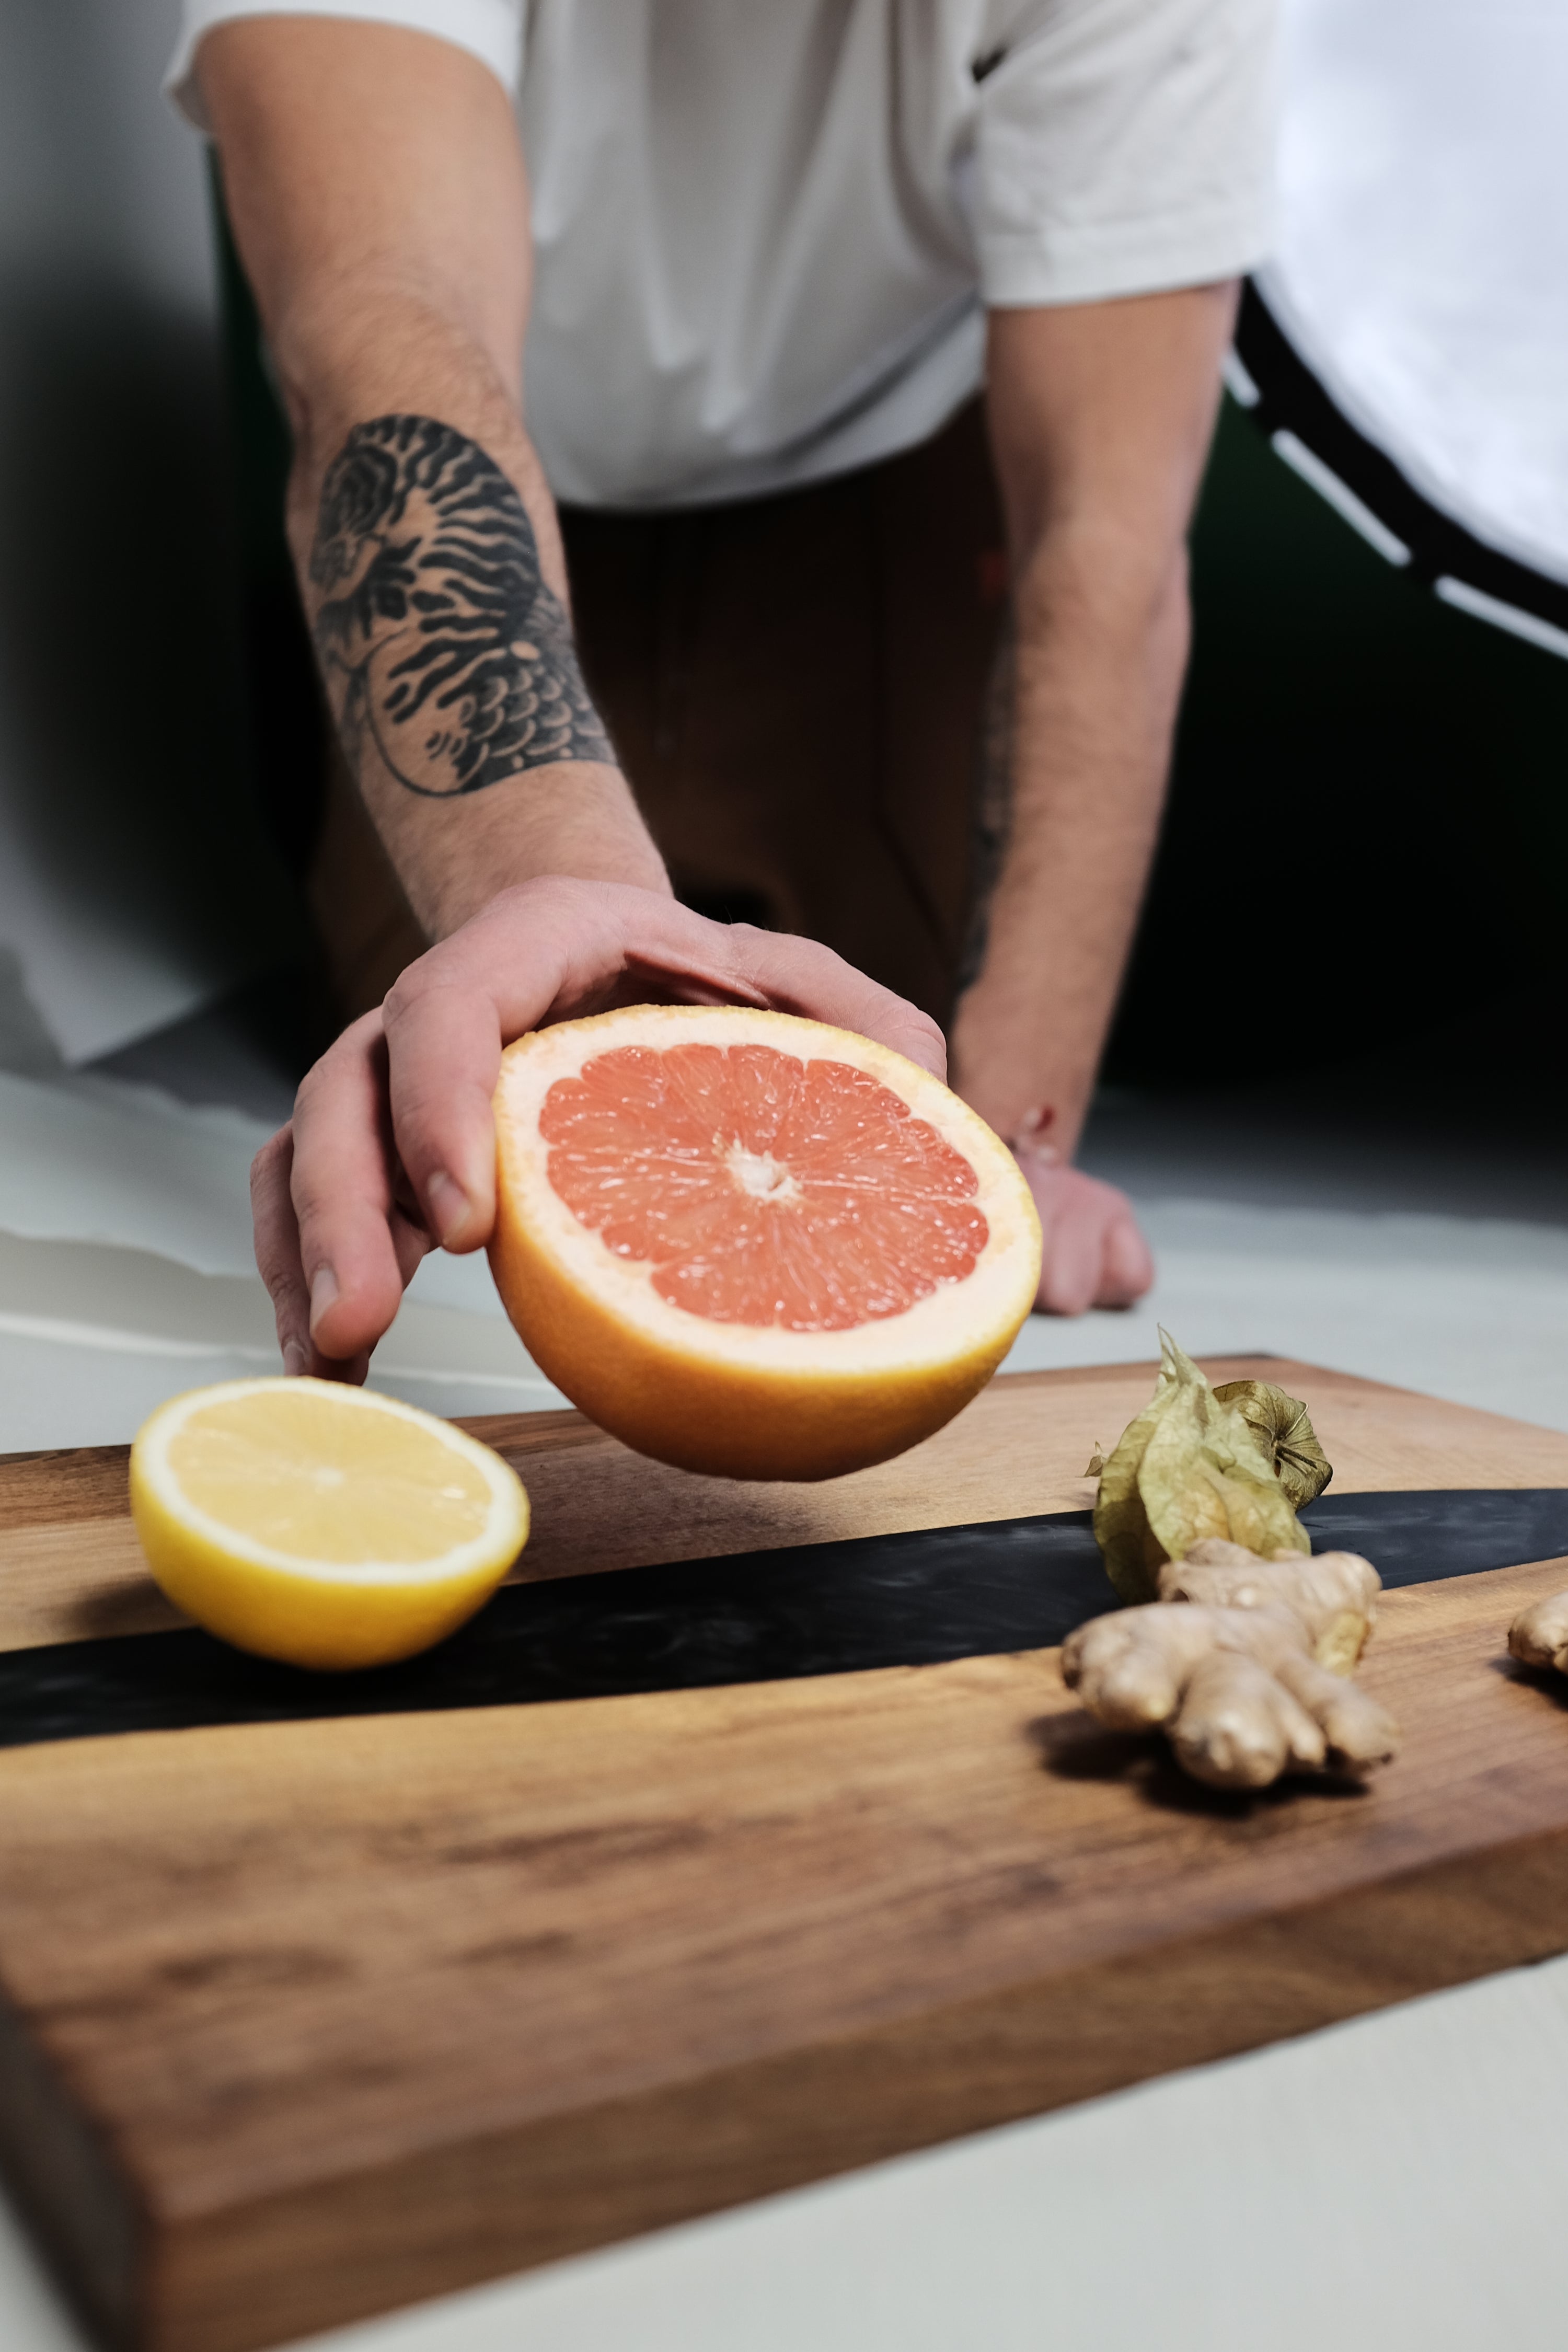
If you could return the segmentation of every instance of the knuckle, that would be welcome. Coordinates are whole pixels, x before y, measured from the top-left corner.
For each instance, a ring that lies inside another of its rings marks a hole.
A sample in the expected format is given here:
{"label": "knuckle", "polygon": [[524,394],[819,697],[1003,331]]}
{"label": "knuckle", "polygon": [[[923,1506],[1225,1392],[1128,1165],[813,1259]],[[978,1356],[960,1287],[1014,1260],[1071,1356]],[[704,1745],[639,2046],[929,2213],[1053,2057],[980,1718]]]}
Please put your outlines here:
{"label": "knuckle", "polygon": [[531,925],[558,915],[572,919],[595,903],[595,887],[578,877],[550,874],[507,886],[489,901],[478,921],[525,922]]}
{"label": "knuckle", "polygon": [[318,1093],[332,1084],[345,1070],[363,1066],[374,1047],[381,1028],[381,1013],[377,1008],[349,1024],[307,1072],[299,1090],[300,1096]]}
{"label": "knuckle", "polygon": [[341,1064],[333,1058],[338,1049],[334,1046],[305,1073],[296,1091],[294,1120],[291,1124],[296,1127],[311,1117],[324,1098],[330,1098],[339,1077]]}
{"label": "knuckle", "polygon": [[909,1057],[933,1068],[939,1076],[945,1074],[947,1064],[947,1047],[945,1035],[941,1026],[934,1019],[919,1009],[910,1007],[901,1025],[907,1041],[904,1048]]}
{"label": "knuckle", "polygon": [[382,1024],[388,1038],[416,1008],[426,995],[438,971],[432,969],[433,960],[441,952],[437,948],[403,969],[385,994],[381,1010]]}
{"label": "knuckle", "polygon": [[292,1253],[284,1248],[276,1235],[264,1235],[258,1233],[256,1238],[255,1256],[258,1273],[279,1317],[304,1297],[302,1276]]}
{"label": "knuckle", "polygon": [[306,1237],[316,1234],[330,1211],[333,1190],[329,1177],[324,1179],[309,1159],[296,1155],[290,1174],[289,1192],[302,1245]]}
{"label": "knuckle", "polygon": [[496,965],[495,942],[480,950],[458,933],[399,974],[383,1003],[380,1017],[393,1066],[406,1045],[412,1025],[428,1013],[438,1000],[444,1011],[455,1003],[473,1019],[494,1019],[493,1003],[486,984]]}
{"label": "knuckle", "polygon": [[277,1299],[300,1285],[300,1276],[297,1232],[290,1220],[280,1209],[268,1218],[258,1218],[254,1227],[253,1246],[257,1267],[268,1292]]}
{"label": "knuckle", "polygon": [[286,1174],[289,1161],[292,1154],[292,1125],[290,1121],[278,1130],[254,1155],[249,1171],[249,1190],[253,1206],[274,1194]]}

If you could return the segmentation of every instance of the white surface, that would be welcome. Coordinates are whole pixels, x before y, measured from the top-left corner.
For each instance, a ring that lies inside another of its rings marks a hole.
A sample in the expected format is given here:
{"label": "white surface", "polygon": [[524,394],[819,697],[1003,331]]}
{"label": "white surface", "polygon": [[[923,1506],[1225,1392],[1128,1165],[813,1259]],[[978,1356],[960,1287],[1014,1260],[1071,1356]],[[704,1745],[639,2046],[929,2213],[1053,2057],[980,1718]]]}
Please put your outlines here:
{"label": "white surface", "polygon": [[[1272,0],[796,0],[774,8],[715,0],[547,0],[353,2],[335,13],[414,26],[479,51],[507,80],[523,21],[519,110],[531,183],[534,277],[526,368],[529,427],[556,495],[590,505],[657,506],[755,495],[868,463],[926,439],[981,382],[981,306],[1080,301],[1224,279],[1268,250],[1272,194]],[[189,32],[254,8],[254,0],[186,0]],[[1001,52],[979,84],[973,65]]]}
{"label": "white surface", "polygon": [[47,1084],[0,1072],[0,1232],[29,1239],[110,1244],[151,1252],[203,1274],[251,1276],[255,1274],[248,1211],[248,1165],[269,1130],[237,1110],[184,1106],[159,1091],[88,1075]]}
{"label": "white surface", "polygon": [[[235,1110],[185,1108],[155,1090],[89,1076],[46,1083],[0,1076],[0,1451],[126,1441],[151,1410],[173,1393],[213,1381],[279,1368],[270,1305],[254,1267],[248,1194],[248,1163],[269,1130]],[[566,1402],[534,1367],[506,1320],[482,1255],[460,1260],[440,1254],[425,1262],[375,1361],[371,1385],[446,1415],[558,1407]]]}
{"label": "white surface", "polygon": [[[1564,2335],[1555,2261],[1568,2169],[1568,1961],[1509,1975],[1294,2042],[318,2339],[342,2352],[1556,2352]],[[0,1097],[0,1447],[123,1437],[162,1396],[268,1358],[270,1312],[248,1262],[246,1171],[260,1126],[100,1080],[47,1086],[8,1080]],[[1156,1298],[1132,1314],[1029,1324],[1010,1360],[1020,1366],[1152,1357],[1157,1315],[1194,1350],[1257,1347],[1296,1353],[1568,1428],[1568,1233],[1497,1221],[1247,1207],[1215,1202],[1142,1204],[1162,1263]],[[436,1261],[384,1349],[384,1384],[441,1411],[545,1401],[477,1262]],[[84,2342],[14,2221],[0,2206],[0,2342],[7,2352],[84,2352]]]}
{"label": "white surface", "polygon": [[1487,541],[1558,579],[1568,580],[1568,146],[1562,118],[1568,84],[1568,13],[1557,0],[1286,0],[1279,236],[1274,259],[1260,278],[1269,303],[1342,407],[1433,501]]}
{"label": "white surface", "polygon": [[1155,1324],[1163,1322],[1192,1354],[1262,1350],[1300,1358],[1568,1431],[1568,1234],[1562,1229],[1499,1220],[1262,1208],[1222,1202],[1139,1202],[1141,1222],[1156,1255],[1160,1276],[1151,1297],[1125,1315],[1096,1315],[1068,1322],[1032,1318],[1007,1360],[1011,1368],[1152,1359],[1158,1354]]}

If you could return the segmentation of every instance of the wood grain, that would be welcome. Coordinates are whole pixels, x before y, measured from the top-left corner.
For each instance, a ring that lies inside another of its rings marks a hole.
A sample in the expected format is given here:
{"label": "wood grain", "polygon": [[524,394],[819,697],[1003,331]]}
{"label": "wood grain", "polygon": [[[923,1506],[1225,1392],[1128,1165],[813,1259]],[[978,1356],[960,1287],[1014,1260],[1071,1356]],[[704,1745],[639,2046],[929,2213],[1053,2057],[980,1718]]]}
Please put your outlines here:
{"label": "wood grain", "polygon": [[[574,1412],[480,1417],[462,1423],[511,1460],[530,1490],[535,1531],[514,1575],[521,1581],[935,1526],[968,1524],[1089,1507],[1095,1488],[1082,1474],[1094,1446],[1113,1441],[1152,1392],[1155,1366],[1137,1364],[1001,1376],[947,1428],[896,1461],[816,1486],[700,1478],[636,1455]],[[0,1458],[0,1649],[165,1628],[183,1622],[151,1580],[128,1515],[125,1447]],[[1282,1359],[1205,1359],[1215,1381],[1260,1374],[1307,1396],[1335,1470],[1333,1492],[1568,1483],[1568,1436]]]}
{"label": "wood grain", "polygon": [[[1568,1947],[1568,1706],[1505,1662],[1506,1623],[1524,1601],[1568,1583],[1562,1560],[1390,1593],[1363,1676],[1405,1723],[1405,1754],[1368,1793],[1302,1784],[1254,1800],[1214,1798],[1176,1778],[1157,1744],[1107,1736],[1062,1691],[1054,1652],[774,1685],[462,1713],[143,1735],[0,1753],[0,2123],[9,2169],[104,2338],[153,2352],[238,2352],[1259,2043]],[[1310,1399],[1349,1487],[1540,1485],[1563,1478],[1568,1440],[1300,1368],[1279,1372]],[[1147,1370],[1014,1382],[952,1485],[921,1470],[909,1507],[968,1520],[978,1495],[1026,1509],[1148,1392]],[[503,1435],[534,1489],[546,1465],[561,1515],[600,1513],[593,1564],[668,1556],[645,1465],[605,1522],[605,1440],[568,1418]]]}

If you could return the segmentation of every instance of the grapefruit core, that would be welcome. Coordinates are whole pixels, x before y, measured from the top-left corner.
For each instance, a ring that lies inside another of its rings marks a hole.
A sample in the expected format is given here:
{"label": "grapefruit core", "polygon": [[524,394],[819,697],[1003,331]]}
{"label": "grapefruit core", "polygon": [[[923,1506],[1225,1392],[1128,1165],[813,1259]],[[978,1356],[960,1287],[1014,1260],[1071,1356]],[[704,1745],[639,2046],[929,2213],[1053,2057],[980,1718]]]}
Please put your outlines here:
{"label": "grapefruit core", "polygon": [[489,1260],[510,1318],[542,1370],[595,1422],[636,1449],[689,1470],[763,1480],[830,1477],[892,1456],[940,1428],[988,1381],[1035,1300],[1042,1244],[1032,1198],[1013,1156],[978,1117],[936,1079],[898,1054],[850,1033],[784,1014],[733,1008],[643,1006],[565,1024],[521,1038],[504,1054],[495,1101],[499,1154],[498,1214]]}

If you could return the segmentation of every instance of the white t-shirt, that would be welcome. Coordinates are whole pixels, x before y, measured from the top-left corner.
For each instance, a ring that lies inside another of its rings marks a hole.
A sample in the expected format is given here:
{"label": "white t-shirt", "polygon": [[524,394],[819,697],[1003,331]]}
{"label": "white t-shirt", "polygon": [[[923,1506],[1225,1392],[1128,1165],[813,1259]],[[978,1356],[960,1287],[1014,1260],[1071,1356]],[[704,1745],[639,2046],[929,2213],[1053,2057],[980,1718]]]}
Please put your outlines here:
{"label": "white t-shirt", "polygon": [[191,65],[203,33],[235,16],[313,14],[399,24],[455,42],[481,58],[515,95],[532,192],[535,278],[525,364],[527,423],[557,497],[594,505],[655,508],[751,495],[827,476],[911,446],[935,431],[982,381],[984,306],[1058,305],[1213,281],[1253,267],[1268,249],[1271,194],[1273,0],[188,0],[169,84],[190,119],[205,128]]}

